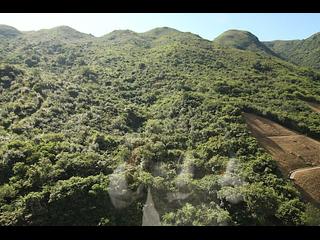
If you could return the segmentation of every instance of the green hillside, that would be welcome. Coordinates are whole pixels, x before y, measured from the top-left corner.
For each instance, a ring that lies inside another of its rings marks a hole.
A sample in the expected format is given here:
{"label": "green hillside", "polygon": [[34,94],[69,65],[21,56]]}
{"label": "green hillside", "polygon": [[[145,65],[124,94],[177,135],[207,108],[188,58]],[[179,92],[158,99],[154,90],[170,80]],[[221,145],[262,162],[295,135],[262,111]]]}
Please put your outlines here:
{"label": "green hillside", "polygon": [[320,77],[319,73],[299,67],[274,56],[251,36],[250,42],[240,39],[241,44],[235,48],[218,45],[191,33],[187,33],[168,28],[160,28],[144,33],[137,33],[127,30],[115,31],[98,38],[82,33],[67,27],[24,33],[18,38],[3,39],[0,44],[0,225],[142,225],[143,209],[149,188],[162,225],[305,225],[318,218],[308,215],[311,207],[304,202],[300,193],[286,176],[282,176],[274,160],[258,144],[250,134],[241,113],[245,111],[264,116],[301,133],[320,139],[320,115],[312,111],[304,101],[320,102]]}
{"label": "green hillside", "polygon": [[253,51],[261,53],[268,54],[273,56],[277,56],[277,54],[275,53],[267,47],[262,43],[259,40],[256,36],[251,33],[247,31],[235,30],[228,30],[220,35],[216,38],[214,39],[213,43],[224,47],[230,47],[245,50]]}
{"label": "green hillside", "polygon": [[310,67],[315,69],[320,70],[320,61],[319,57],[320,51],[320,33],[317,33],[306,39],[302,40],[281,41],[281,40],[266,42],[263,43],[275,52],[282,56],[286,59],[293,63],[303,66]]}
{"label": "green hillside", "polygon": [[14,28],[13,27],[1,24],[0,25],[0,38],[7,37],[5,38],[10,37],[15,37],[20,35],[21,33],[21,32]]}
{"label": "green hillside", "polygon": [[82,33],[70,27],[66,26],[60,26],[50,29],[44,29],[37,31],[25,32],[25,33],[22,38],[28,42],[31,43],[38,43],[50,41],[51,42],[55,41],[56,42],[71,43],[85,40],[89,41],[93,36],[88,34]]}

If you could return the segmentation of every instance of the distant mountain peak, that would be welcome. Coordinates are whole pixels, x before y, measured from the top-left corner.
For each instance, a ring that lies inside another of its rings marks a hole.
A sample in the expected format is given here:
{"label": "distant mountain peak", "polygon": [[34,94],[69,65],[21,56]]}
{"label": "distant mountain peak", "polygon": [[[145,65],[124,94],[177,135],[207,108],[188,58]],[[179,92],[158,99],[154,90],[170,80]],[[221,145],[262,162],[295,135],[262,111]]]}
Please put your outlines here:
{"label": "distant mountain peak", "polygon": [[61,41],[77,41],[85,39],[90,39],[95,37],[92,35],[80,32],[68,26],[62,25],[63,26],[58,26],[53,28],[47,29],[43,29],[36,31],[25,32],[25,37],[31,40],[36,41],[48,41],[52,40]]}
{"label": "distant mountain peak", "polygon": [[160,37],[158,36],[174,33],[179,33],[181,32],[173,28],[167,27],[158,27],[156,28],[155,28],[143,33],[145,35],[147,35],[151,36],[151,35],[155,37]]}
{"label": "distant mountain peak", "polygon": [[65,31],[73,31],[78,32],[78,31],[66,25],[62,25],[55,27],[50,29],[50,30]]}
{"label": "distant mountain peak", "polygon": [[69,38],[83,38],[91,36],[88,34],[83,33],[76,30],[68,26],[63,25],[61,26],[56,27],[46,30],[52,32],[53,32],[61,36]]}
{"label": "distant mountain peak", "polygon": [[241,49],[244,49],[253,43],[256,44],[259,42],[259,39],[253,34],[247,31],[232,29],[224,32],[216,38],[213,41],[221,45],[233,47]]}
{"label": "distant mountain peak", "polygon": [[0,24],[0,36],[7,37],[13,37],[17,36],[21,34],[21,32],[15,28],[7,25]]}
{"label": "distant mountain peak", "polygon": [[115,30],[102,36],[102,37],[111,38],[109,37],[113,38],[117,36],[133,36],[138,35],[137,33],[133,31],[128,29],[123,29],[125,30]]}
{"label": "distant mountain peak", "polygon": [[214,44],[215,44],[226,47],[230,47],[239,49],[244,50],[248,50],[258,52],[262,52],[270,55],[277,56],[277,54],[275,53],[261,42],[259,40],[255,35],[248,31],[239,30],[233,29],[226,31],[213,40]]}

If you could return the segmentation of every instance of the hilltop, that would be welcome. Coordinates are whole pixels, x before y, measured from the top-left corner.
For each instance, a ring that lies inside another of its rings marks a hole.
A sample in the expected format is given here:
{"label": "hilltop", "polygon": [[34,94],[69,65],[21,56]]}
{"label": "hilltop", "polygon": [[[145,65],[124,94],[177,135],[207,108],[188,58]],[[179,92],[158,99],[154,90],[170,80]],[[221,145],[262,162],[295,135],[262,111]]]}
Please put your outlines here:
{"label": "hilltop", "polygon": [[218,37],[214,39],[213,43],[222,46],[227,47],[231,47],[243,50],[247,50],[268,54],[273,56],[277,56],[277,54],[275,53],[267,47],[261,42],[259,40],[256,36],[251,33],[247,31],[235,30],[229,30],[218,36]]}
{"label": "hilltop", "polygon": [[20,35],[22,33],[15,28],[10,26],[9,26],[0,24],[0,37],[15,37]]}
{"label": "hilltop", "polygon": [[95,37],[89,34],[82,33],[70,27],[66,26],[59,26],[49,29],[42,29],[38,31],[34,31],[26,32],[22,35],[26,40],[30,42],[34,41],[34,42],[55,41],[70,42],[74,41],[75,42],[83,40],[88,40],[92,38],[94,38]]}

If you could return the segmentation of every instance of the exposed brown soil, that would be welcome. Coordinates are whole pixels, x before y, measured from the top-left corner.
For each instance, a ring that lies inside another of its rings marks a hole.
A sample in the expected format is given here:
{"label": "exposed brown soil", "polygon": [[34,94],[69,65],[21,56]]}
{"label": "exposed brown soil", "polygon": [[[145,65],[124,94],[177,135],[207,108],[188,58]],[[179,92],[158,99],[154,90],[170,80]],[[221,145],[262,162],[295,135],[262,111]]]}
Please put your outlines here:
{"label": "exposed brown soil", "polygon": [[304,168],[320,166],[320,142],[319,142],[304,135],[299,134],[272,121],[249,113],[242,113],[248,125],[249,130],[263,148],[270,153],[275,160],[276,160],[281,171],[285,176],[289,176],[289,174],[295,170],[300,169],[302,171],[296,171],[294,176],[292,178],[296,183],[297,185],[308,197],[320,202],[320,169],[301,169]]}
{"label": "exposed brown soil", "polygon": [[308,200],[313,202],[320,203],[320,166],[319,168],[315,168],[302,170],[299,170],[294,173],[293,179],[296,185],[303,191],[304,195]]}
{"label": "exposed brown soil", "polygon": [[255,137],[264,137],[279,136],[283,136],[296,135],[297,133],[282,126],[272,121],[265,118],[263,118],[254,114],[247,113],[243,113],[243,115],[252,133]]}
{"label": "exposed brown soil", "polygon": [[292,170],[294,170],[301,168],[320,165],[320,144],[319,142],[304,135],[301,135],[274,122],[264,118],[254,115],[255,114],[244,113],[243,115],[253,136],[256,137],[261,146],[269,152],[278,163],[281,171],[287,176]]}
{"label": "exposed brown soil", "polygon": [[310,102],[306,102],[309,107],[314,111],[318,113],[320,113],[320,104]]}
{"label": "exposed brown soil", "polygon": [[304,173],[304,174],[308,172],[311,172],[316,170],[320,170],[320,166],[316,167],[302,168],[292,171],[290,175],[290,179],[295,179],[297,175],[302,174],[300,173]]}

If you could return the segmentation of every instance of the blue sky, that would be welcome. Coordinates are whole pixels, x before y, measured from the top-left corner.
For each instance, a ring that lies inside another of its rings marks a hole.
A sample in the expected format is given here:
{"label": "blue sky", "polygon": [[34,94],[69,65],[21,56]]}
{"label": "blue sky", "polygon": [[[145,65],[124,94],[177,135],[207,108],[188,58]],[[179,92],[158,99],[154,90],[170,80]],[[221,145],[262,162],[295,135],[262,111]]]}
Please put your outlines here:
{"label": "blue sky", "polygon": [[264,41],[280,39],[286,40],[293,39],[304,39],[317,32],[320,32],[320,13],[306,13],[308,14],[294,13],[285,14],[279,13],[237,13],[233,14],[225,13],[168,13],[164,14],[142,13],[121,14],[117,13],[71,14],[48,14],[44,13],[40,14],[24,13],[26,14],[0,13],[0,24],[4,24],[12,26],[22,31],[39,30],[39,29],[50,28],[61,25],[67,25],[81,32],[90,33],[96,36],[101,36],[116,29],[129,29],[138,32],[144,32],[156,27],[168,26],[182,31],[191,32],[199,35],[204,38],[211,40],[223,32],[229,29],[233,29],[248,30],[257,36],[260,40]]}

